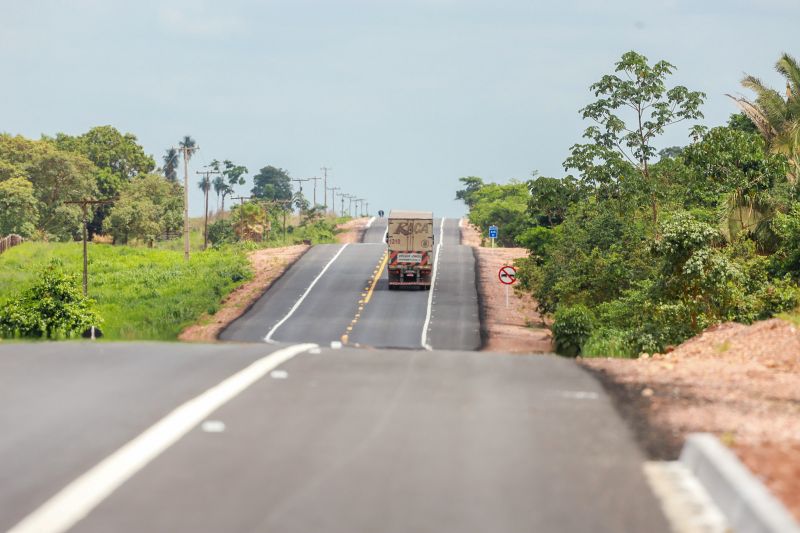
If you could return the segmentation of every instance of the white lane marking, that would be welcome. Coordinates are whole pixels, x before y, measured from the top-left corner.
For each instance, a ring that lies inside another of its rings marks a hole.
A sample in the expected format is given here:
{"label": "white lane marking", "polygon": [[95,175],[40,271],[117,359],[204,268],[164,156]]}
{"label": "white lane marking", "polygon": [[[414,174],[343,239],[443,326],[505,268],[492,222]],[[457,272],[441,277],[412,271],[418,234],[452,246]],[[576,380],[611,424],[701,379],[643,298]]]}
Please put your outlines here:
{"label": "white lane marking", "polygon": [[349,243],[342,246],[342,247],[325,266],[317,276],[311,283],[303,294],[290,310],[267,334],[264,338],[264,342],[272,342],[271,338],[278,328],[289,319],[308,295],[313,288],[333,263],[342,253],[346,249]]}
{"label": "white lane marking", "polygon": [[562,391],[561,395],[563,398],[580,400],[594,400],[599,398],[598,393],[589,391]]}
{"label": "white lane marking", "polygon": [[314,344],[298,344],[278,350],[262,358],[177,408],[64,488],[11,529],[8,533],[60,533],[65,532],[86,516],[98,505],[124,483],[215,411],[278,366],[307,350],[318,346]]}
{"label": "white lane marking", "polygon": [[223,421],[216,420],[208,420],[202,423],[201,428],[203,431],[211,433],[220,433],[225,431],[226,427]]}
{"label": "white lane marking", "polygon": [[274,379],[286,379],[288,378],[288,374],[289,373],[284,370],[272,370],[274,371],[270,372],[270,377]]}
{"label": "white lane marking", "polygon": [[341,349],[342,347],[342,342],[338,341],[331,341],[330,346],[333,349]]}
{"label": "white lane marking", "polygon": [[319,354],[321,353],[321,349],[319,348],[313,348],[308,351],[309,354]]}
{"label": "white lane marking", "polygon": [[368,221],[365,227],[365,229],[366,229],[370,228],[376,218],[376,217],[372,216]]}
{"label": "white lane marking", "polygon": [[441,249],[443,242],[443,230],[445,218],[441,218],[439,241],[436,248],[436,256],[431,276],[431,287],[429,291],[425,321],[422,329],[421,338],[421,343],[422,347],[429,351],[432,351],[433,347],[427,343],[427,332],[430,322],[432,310],[432,305],[436,279],[437,277],[439,260]]}

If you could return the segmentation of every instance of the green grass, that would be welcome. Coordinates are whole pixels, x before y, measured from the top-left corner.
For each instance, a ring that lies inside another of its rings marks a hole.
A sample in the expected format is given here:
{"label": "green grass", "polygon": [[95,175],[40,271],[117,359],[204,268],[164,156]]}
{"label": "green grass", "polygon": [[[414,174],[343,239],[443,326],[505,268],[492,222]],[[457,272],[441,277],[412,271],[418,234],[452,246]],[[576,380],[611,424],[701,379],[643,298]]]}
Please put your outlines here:
{"label": "green grass", "polygon": [[[203,312],[213,313],[224,296],[252,275],[244,250],[232,247],[193,253],[188,264],[184,261],[182,251],[96,244],[89,244],[89,295],[97,301],[96,309],[105,321],[101,328],[107,340],[133,339],[174,340],[184,327],[195,322]],[[65,271],[82,276],[82,243],[56,243],[26,242],[0,255],[0,303],[31,285],[41,269],[54,259],[61,261]]]}

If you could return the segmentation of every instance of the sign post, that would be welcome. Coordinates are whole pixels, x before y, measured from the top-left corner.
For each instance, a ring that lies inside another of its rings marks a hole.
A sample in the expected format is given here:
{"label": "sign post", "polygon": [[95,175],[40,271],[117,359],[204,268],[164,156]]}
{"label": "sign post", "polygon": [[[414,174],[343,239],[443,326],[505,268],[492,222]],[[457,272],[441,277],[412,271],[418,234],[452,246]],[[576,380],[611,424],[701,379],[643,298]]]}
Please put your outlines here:
{"label": "sign post", "polygon": [[498,234],[498,227],[495,225],[491,225],[489,228],[489,236],[492,241],[492,248],[494,248],[495,244],[495,239],[497,238]]}
{"label": "sign post", "polygon": [[498,275],[500,281],[504,286],[505,284],[506,308],[510,307],[509,306],[509,286],[516,282],[517,279],[516,274],[516,269],[512,266],[507,265],[500,268]]}

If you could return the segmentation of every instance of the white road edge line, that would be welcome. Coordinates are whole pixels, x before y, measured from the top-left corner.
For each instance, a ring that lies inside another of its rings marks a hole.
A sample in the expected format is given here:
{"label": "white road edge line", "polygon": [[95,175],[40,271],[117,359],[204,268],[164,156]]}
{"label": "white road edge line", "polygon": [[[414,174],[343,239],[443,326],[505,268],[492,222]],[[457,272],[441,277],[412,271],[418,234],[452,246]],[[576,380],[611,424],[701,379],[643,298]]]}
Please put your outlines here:
{"label": "white road edge line", "polygon": [[443,229],[445,218],[442,218],[440,224],[440,232],[439,241],[436,248],[436,256],[431,276],[431,286],[428,297],[426,316],[421,335],[421,344],[423,348],[429,351],[433,350],[432,346],[427,343],[427,332],[431,318],[432,306],[432,302],[438,270],[439,259],[440,255],[441,247],[443,243]]}
{"label": "white road edge line", "polygon": [[196,397],[178,407],[159,421],[69,484],[11,529],[8,533],[62,533],[74,526],[124,483],[219,408],[238,395],[273,369],[305,351],[314,348],[316,344],[307,343],[289,346],[263,357]]}
{"label": "white road edge line", "polygon": [[366,229],[370,228],[374,221],[375,221],[376,217],[372,216],[368,221],[365,227],[365,229]]}
{"label": "white road edge line", "polygon": [[287,314],[274,326],[272,328],[263,339],[266,342],[273,342],[271,338],[278,328],[285,323],[297,309],[323,275],[349,244],[350,243],[346,243],[342,247],[325,266],[315,279],[314,279],[300,298],[293,306]]}

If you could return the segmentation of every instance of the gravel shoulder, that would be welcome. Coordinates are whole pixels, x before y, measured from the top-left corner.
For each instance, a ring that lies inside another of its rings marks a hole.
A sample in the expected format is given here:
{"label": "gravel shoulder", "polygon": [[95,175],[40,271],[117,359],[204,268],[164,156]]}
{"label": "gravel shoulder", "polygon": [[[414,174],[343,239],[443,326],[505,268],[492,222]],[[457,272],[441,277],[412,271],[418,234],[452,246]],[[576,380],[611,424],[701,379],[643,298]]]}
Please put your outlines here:
{"label": "gravel shoulder", "polygon": [[739,457],[792,512],[800,521],[800,333],[795,326],[779,318],[747,325],[729,323],[717,326],[685,342],[669,353],[646,355],[634,360],[614,359],[584,359],[580,363],[601,381],[612,396],[619,410],[633,428],[642,446],[651,457],[670,460],[677,457],[686,435],[692,432],[711,432],[732,449]]}
{"label": "gravel shoulder", "polygon": [[509,304],[507,308],[505,297],[505,288],[498,280],[498,270],[505,265],[513,265],[515,259],[527,256],[527,250],[523,248],[482,248],[480,234],[477,229],[464,222],[462,229],[462,244],[474,247],[477,263],[478,287],[480,298],[482,335],[484,342],[483,351],[511,353],[549,353],[553,351],[551,333],[537,309],[537,302],[529,295],[509,289]]}

